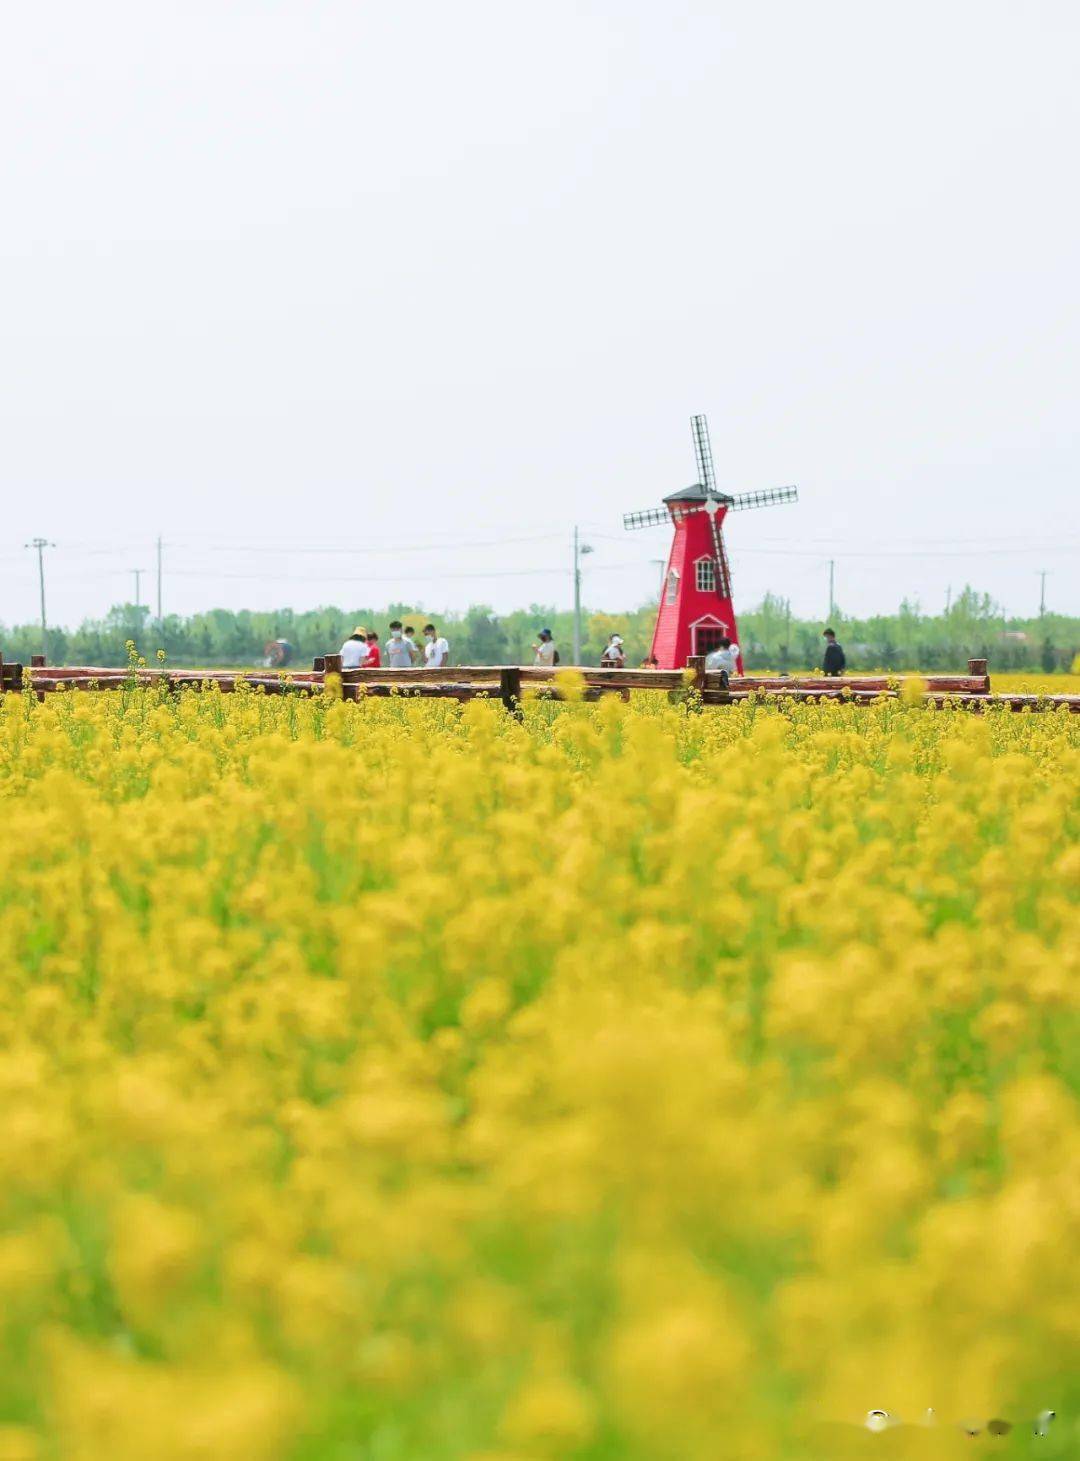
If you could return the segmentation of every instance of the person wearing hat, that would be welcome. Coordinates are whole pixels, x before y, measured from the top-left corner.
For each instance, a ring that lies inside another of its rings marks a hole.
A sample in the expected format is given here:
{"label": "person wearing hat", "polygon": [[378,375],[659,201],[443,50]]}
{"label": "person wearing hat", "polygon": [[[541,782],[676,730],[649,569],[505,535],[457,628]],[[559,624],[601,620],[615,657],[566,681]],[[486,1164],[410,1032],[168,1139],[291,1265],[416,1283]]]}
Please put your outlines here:
{"label": "person wearing hat", "polygon": [[367,662],[368,652],[367,629],[363,626],[357,626],[349,637],[344,642],[341,649],[342,669],[355,669],[364,667]]}
{"label": "person wearing hat", "polygon": [[603,651],[600,664],[602,668],[616,668],[620,669],[625,667],[625,654],[622,637],[616,633],[612,633]]}
{"label": "person wearing hat", "polygon": [[539,631],[538,642],[532,645],[534,656],[534,666],[539,667],[552,667],[558,663],[558,655],[554,643],[551,630],[548,628],[544,628]]}

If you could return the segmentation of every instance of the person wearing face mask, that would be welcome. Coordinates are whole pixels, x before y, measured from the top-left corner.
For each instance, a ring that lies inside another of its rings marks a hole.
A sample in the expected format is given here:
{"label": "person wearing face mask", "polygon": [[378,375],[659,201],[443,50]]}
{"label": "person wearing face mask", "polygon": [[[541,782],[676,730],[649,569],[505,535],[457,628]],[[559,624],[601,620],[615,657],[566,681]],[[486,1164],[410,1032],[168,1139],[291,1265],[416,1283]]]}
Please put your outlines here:
{"label": "person wearing face mask", "polygon": [[449,655],[449,646],[447,640],[439,634],[435,626],[429,623],[424,628],[425,644],[424,648],[425,664],[427,668],[440,668],[447,663]]}
{"label": "person wearing face mask", "polygon": [[388,667],[394,669],[410,668],[413,663],[414,645],[407,639],[400,620],[394,620],[389,626],[389,637],[386,644],[387,660]]}

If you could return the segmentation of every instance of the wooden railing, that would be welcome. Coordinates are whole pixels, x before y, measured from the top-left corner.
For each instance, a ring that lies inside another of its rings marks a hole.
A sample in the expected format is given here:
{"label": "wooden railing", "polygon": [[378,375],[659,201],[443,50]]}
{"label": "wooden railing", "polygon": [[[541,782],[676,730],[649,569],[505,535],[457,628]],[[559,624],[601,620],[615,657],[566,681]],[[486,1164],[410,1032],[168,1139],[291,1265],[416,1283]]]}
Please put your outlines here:
{"label": "wooden railing", "polygon": [[[316,658],[310,671],[283,672],[187,669],[46,666],[39,655],[28,666],[0,662],[0,692],[34,691],[39,699],[57,691],[117,690],[135,686],[166,686],[171,689],[214,687],[227,694],[245,686],[270,694],[323,694],[329,676],[337,676],[343,700],[396,695],[464,701],[483,696],[498,700],[514,713],[529,694],[563,699],[562,669],[510,666],[461,666],[440,668],[342,670],[340,654]],[[840,700],[857,705],[906,696],[917,677],[919,698],[935,705],[957,704],[975,710],[998,705],[1016,710],[1064,707],[1080,713],[1080,695],[992,694],[986,660],[970,660],[967,675],[894,676],[858,675],[840,677],[767,675],[731,677],[726,686],[721,674],[706,672],[703,659],[691,659],[686,670],[608,669],[583,668],[573,672],[581,677],[580,695],[589,701],[614,692],[628,699],[631,692],[648,690],[679,694],[695,691],[704,705],[723,707],[761,697],[777,703]]]}

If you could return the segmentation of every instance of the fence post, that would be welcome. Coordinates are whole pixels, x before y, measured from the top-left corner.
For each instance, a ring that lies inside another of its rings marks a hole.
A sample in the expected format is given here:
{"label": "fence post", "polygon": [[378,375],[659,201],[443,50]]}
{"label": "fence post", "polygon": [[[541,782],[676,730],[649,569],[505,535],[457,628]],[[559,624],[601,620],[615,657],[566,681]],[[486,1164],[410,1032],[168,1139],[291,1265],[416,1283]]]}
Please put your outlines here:
{"label": "fence post", "polygon": [[508,713],[518,720],[522,720],[521,701],[521,671],[519,667],[502,667],[500,671],[499,691],[501,702]]}
{"label": "fence post", "polygon": [[[342,670],[342,656],[338,654],[329,654],[324,656],[323,687],[325,695],[328,680],[331,675],[336,675],[340,677]],[[344,687],[341,687],[343,693]]]}
{"label": "fence post", "polygon": [[325,657],[319,656],[313,658],[312,665],[313,672],[318,673],[325,673]]}
{"label": "fence post", "polygon": [[[30,664],[32,668],[44,668],[46,665],[46,656],[40,653],[31,655]],[[38,703],[43,703],[45,698],[45,691],[39,690],[37,694]]]}
{"label": "fence post", "polygon": [[701,694],[704,690],[705,656],[690,656],[687,660],[687,667],[692,674],[688,688]]}
{"label": "fence post", "polygon": [[983,693],[990,693],[990,678],[988,672],[988,661],[985,659],[969,659],[968,664],[968,673],[972,676],[982,676],[984,680]]}

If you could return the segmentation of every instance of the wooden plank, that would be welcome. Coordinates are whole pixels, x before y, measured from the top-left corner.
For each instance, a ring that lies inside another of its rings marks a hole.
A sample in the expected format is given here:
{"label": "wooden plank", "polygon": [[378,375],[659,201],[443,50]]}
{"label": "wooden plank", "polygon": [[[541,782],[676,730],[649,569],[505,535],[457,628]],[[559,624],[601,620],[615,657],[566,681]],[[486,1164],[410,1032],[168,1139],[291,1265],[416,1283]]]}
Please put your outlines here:
{"label": "wooden plank", "polygon": [[1021,711],[1027,708],[1037,711],[1048,709],[1066,708],[1073,713],[1080,713],[1080,695],[1067,694],[1050,696],[1027,694],[996,693],[985,697],[988,703],[993,705],[1006,706],[1015,711]]}
{"label": "wooden plank", "polygon": [[[615,690],[632,689],[667,691],[683,688],[686,682],[683,670],[666,671],[584,668],[580,671],[588,687]],[[532,685],[553,683],[564,667],[553,668],[530,666],[520,668],[523,683]]]}
{"label": "wooden plank", "polygon": [[257,676],[266,672],[253,669],[249,671],[235,669],[188,667],[165,668],[145,666],[132,671],[129,667],[110,666],[106,667],[86,666],[70,667],[48,666],[48,677],[59,679],[92,677],[102,679],[130,680],[133,676],[148,682],[169,678],[178,674],[182,674],[202,679],[234,679],[242,675]]}
{"label": "wooden plank", "polygon": [[727,690],[707,686],[702,693],[703,704],[718,705],[747,702],[758,698],[763,703],[804,703],[822,701],[857,704],[871,704],[883,698],[897,699],[897,692],[867,691],[851,691],[844,693],[835,689],[807,689],[791,686],[783,689],[766,691],[763,697],[758,690],[734,688]]}
{"label": "wooden plank", "polygon": [[390,667],[349,669],[342,672],[343,684],[385,684],[407,686],[436,682],[468,683],[498,685],[504,668],[517,668],[496,666],[445,666],[440,668],[417,667],[399,669]]}
{"label": "wooden plank", "polygon": [[[976,676],[951,675],[947,676],[856,676],[836,677],[814,676],[746,676],[730,677],[731,689],[753,689],[774,690],[797,689],[844,689],[866,691],[885,691],[898,685],[902,686],[907,679],[916,678],[922,680],[928,691],[939,693],[985,693],[985,680]],[[718,686],[718,679],[711,672],[706,678],[706,684],[713,688]]]}
{"label": "wooden plank", "polygon": [[164,681],[160,678],[148,679],[131,675],[102,677],[98,675],[60,677],[49,674],[43,675],[38,671],[33,681],[34,688],[40,693],[54,693],[61,689],[113,691],[129,687],[150,688],[164,684],[169,688],[200,688],[206,684],[232,694],[240,684],[270,694],[294,693],[300,695],[311,695],[316,687],[310,684],[293,685],[273,677],[243,676],[233,675],[208,678],[199,672],[171,672]]}
{"label": "wooden plank", "polygon": [[359,701],[374,698],[399,698],[405,700],[434,698],[439,699],[451,699],[463,702],[484,696],[494,699],[496,692],[490,687],[448,682],[440,680],[403,687],[394,684],[380,683],[345,688],[351,689]]}

